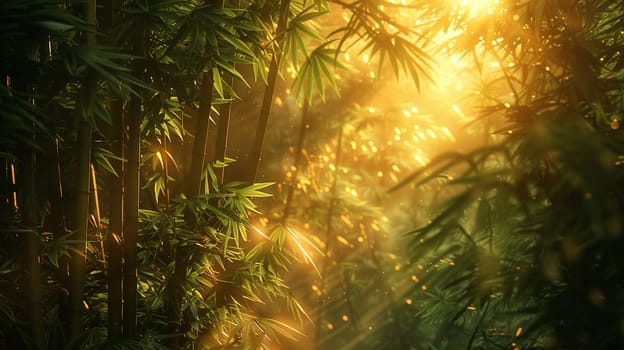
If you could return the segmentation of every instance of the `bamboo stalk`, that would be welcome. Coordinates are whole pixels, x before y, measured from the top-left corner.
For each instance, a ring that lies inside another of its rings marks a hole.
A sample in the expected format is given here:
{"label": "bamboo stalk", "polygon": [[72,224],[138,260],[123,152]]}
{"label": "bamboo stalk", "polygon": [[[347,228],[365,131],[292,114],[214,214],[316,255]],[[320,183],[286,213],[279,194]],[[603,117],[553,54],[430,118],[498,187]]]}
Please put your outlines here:
{"label": "bamboo stalk", "polygon": [[267,85],[264,94],[254,140],[251,152],[251,157],[248,171],[246,172],[244,180],[251,182],[255,182],[262,156],[262,151],[264,142],[264,138],[271,110],[273,99],[279,68],[279,63],[281,59],[281,45],[284,40],[285,32],[287,28],[287,22],[290,4],[290,0],[283,0],[281,3],[280,12],[276,29],[276,35],[275,42],[277,46],[272,55],[267,80]]}
{"label": "bamboo stalk", "polygon": [[[83,119],[79,125],[77,144],[77,154],[76,159],[77,165],[76,186],[74,198],[73,221],[73,232],[72,239],[75,243],[75,247],[71,250],[70,261],[70,286],[69,309],[70,313],[69,320],[69,335],[70,339],[74,339],[82,335],[83,331],[82,326],[83,302],[83,298],[85,275],[85,245],[88,228],[88,214],[90,189],[89,182],[89,171],[91,151],[91,141],[92,133],[91,126]],[[87,86],[95,86],[88,83]]]}
{"label": "bamboo stalk", "polygon": [[289,183],[287,189],[287,195],[283,214],[281,220],[282,224],[285,224],[289,216],[292,203],[292,199],[298,182],[298,176],[302,161],[303,150],[303,146],[305,142],[306,132],[310,122],[310,116],[308,102],[304,102],[302,110],[302,114],[297,143],[294,153],[295,158],[293,163],[294,169]]}
{"label": "bamboo stalk", "polygon": [[[22,201],[20,207],[22,223],[27,230],[20,235],[25,253],[18,259],[19,263],[27,273],[24,292],[26,299],[25,311],[32,342],[39,348],[44,349],[44,334],[43,309],[40,266],[40,241],[38,231],[37,187],[36,176],[37,169],[36,162],[36,153],[32,144],[18,154],[20,161],[16,164],[10,161],[10,180],[13,187],[13,201],[14,209],[18,211],[17,195],[19,190]],[[33,82],[20,79],[7,79],[7,88],[22,92],[31,93],[34,87]],[[34,114],[36,106],[35,98],[29,97],[28,101]],[[31,131],[31,139],[33,145],[36,141],[36,130],[33,124]]]}
{"label": "bamboo stalk", "polygon": [[[193,145],[191,164],[187,178],[187,188],[184,190],[188,197],[196,196],[201,193],[202,176],[204,172],[206,161],[206,148],[208,136],[210,119],[210,113],[212,105],[212,97],[214,86],[212,76],[206,72],[202,81],[200,88],[200,100],[199,109],[196,122],[196,133]],[[175,259],[174,273],[167,285],[167,297],[169,301],[167,307],[166,311],[170,328],[170,333],[175,334],[180,333],[181,312],[183,303],[184,289],[187,279],[188,266],[190,265],[191,253],[188,247],[181,247],[176,250]],[[181,340],[181,336],[177,335],[170,339],[167,346],[172,349],[177,349]],[[187,212],[185,215],[185,220],[191,227],[194,223],[194,216]]]}
{"label": "bamboo stalk", "polygon": [[211,74],[205,73],[199,92],[200,96],[200,101],[198,114],[196,123],[195,136],[193,143],[192,156],[190,169],[188,175],[187,189],[186,190],[188,196],[196,195],[201,193],[201,183],[202,177],[206,163],[206,149],[210,119],[210,113],[212,106],[212,96],[214,87],[214,83]]}
{"label": "bamboo stalk", "polygon": [[[122,263],[121,238],[123,235],[123,214],[124,170],[125,172],[124,162],[119,160],[113,160],[112,164],[118,176],[112,175],[108,182],[111,190],[109,208],[109,230],[105,241],[105,245],[108,256],[107,276],[108,288],[108,334],[109,338],[121,336],[122,332]],[[123,107],[120,101],[116,101],[111,104],[111,113],[113,117],[113,123],[111,132],[112,148],[112,153],[119,156],[123,159],[124,155],[123,148]]]}
{"label": "bamboo stalk", "polygon": [[191,165],[187,177],[189,179],[185,191],[188,196],[192,196],[197,195],[203,192],[201,189],[202,179],[206,163],[206,149],[210,124],[210,111],[211,113],[214,84],[211,74],[207,73],[203,77],[199,92],[200,98],[199,108],[196,122],[195,135],[193,143]]}
{"label": "bamboo stalk", "polygon": [[[126,125],[128,138],[126,144],[126,166],[125,170],[124,217],[122,247],[123,261],[122,274],[123,272],[122,283],[123,311],[122,321],[123,325],[123,335],[128,338],[137,338],[137,296],[138,276],[137,265],[139,216],[141,183],[140,182],[140,161],[142,106],[142,99],[134,96],[128,103],[126,118]],[[133,36],[134,40],[128,43],[133,54],[138,57],[146,57],[145,47],[148,28],[143,24],[138,29],[139,33]],[[144,78],[144,65],[138,60],[134,60],[132,69],[136,77]]]}
{"label": "bamboo stalk", "polygon": [[[82,316],[83,312],[83,298],[85,275],[85,245],[88,228],[88,220],[89,202],[92,129],[87,119],[90,115],[84,115],[80,117],[76,146],[76,186],[74,192],[73,225],[73,233],[72,238],[76,245],[71,251],[70,259],[69,312],[69,338],[74,340],[83,334]],[[90,46],[95,46],[96,0],[89,0],[84,5],[84,15],[86,23],[90,26],[90,30],[84,33],[85,45]],[[93,71],[89,70],[82,87],[80,103],[91,103],[96,87],[96,77]],[[82,111],[92,113],[91,106],[82,107]]]}
{"label": "bamboo stalk", "polygon": [[[231,115],[232,102],[233,96],[230,96],[230,100],[221,106],[220,110],[220,114],[217,125],[217,132],[215,146],[214,162],[219,161],[224,163],[226,156],[229,130]],[[217,175],[217,183],[215,187],[221,188],[224,182],[225,174],[225,167],[216,169]],[[234,90],[235,79],[231,76],[230,82],[230,86],[233,92],[232,95],[235,95]],[[222,0],[220,2],[220,7],[224,9],[226,1]],[[233,69],[236,69],[236,63],[233,64]],[[240,0],[238,2],[238,7],[240,7]]]}
{"label": "bamboo stalk", "polygon": [[[378,252],[381,248],[379,244],[381,240],[379,236],[379,232],[375,230],[369,231],[370,239],[368,252],[371,260],[376,267],[377,275],[376,277],[383,291],[390,293],[392,289],[387,279],[389,275],[384,272],[384,263],[379,257]],[[387,306],[385,309],[390,312],[397,325],[401,323],[401,305],[393,298],[388,298],[386,302]],[[399,343],[401,348],[408,348],[409,346],[406,341],[406,336],[402,328],[398,326],[395,329]],[[388,135],[391,131],[391,127],[389,127],[387,118],[382,118],[382,135]],[[378,184],[383,188],[389,188],[391,184],[386,184],[388,177],[380,177]],[[387,149],[383,148],[381,152],[381,159],[388,159]],[[375,205],[382,206],[381,200],[378,197]]]}
{"label": "bamboo stalk", "polygon": [[92,188],[93,200],[95,212],[95,225],[97,229],[97,238],[99,242],[102,255],[102,259],[105,264],[106,262],[106,253],[103,240],[101,234],[103,227],[102,228],[101,215],[99,201],[99,196],[97,182],[97,178],[95,170],[93,163],[92,162],[90,166],[91,178],[91,184]]}
{"label": "bamboo stalk", "polygon": [[12,202],[15,209],[19,208],[17,197],[17,193],[15,190],[16,179],[15,172],[15,166],[14,162],[11,162],[10,164],[11,182],[13,186],[12,195]]}
{"label": "bamboo stalk", "polygon": [[137,336],[136,330],[137,322],[137,255],[140,177],[140,149],[141,101],[136,98],[130,101],[128,109],[128,129],[126,179],[126,189],[124,201],[123,251],[123,291],[123,335],[132,339]]}
{"label": "bamboo stalk", "polygon": [[[111,164],[116,174],[109,174],[106,180],[106,186],[109,190],[108,214],[109,218],[108,230],[104,242],[104,248],[106,253],[108,294],[107,307],[107,326],[109,339],[120,337],[122,333],[122,314],[123,310],[122,295],[122,262],[121,241],[123,234],[123,209],[124,161],[113,159]],[[118,99],[110,102],[110,111],[112,123],[106,131],[107,138],[110,142],[111,152],[122,159],[124,158],[123,142],[124,130],[123,103]],[[120,19],[116,12],[122,5],[122,0],[102,0],[102,9],[98,13],[98,21],[101,26],[101,31],[107,34],[111,45],[115,45],[112,30]]]}
{"label": "bamboo stalk", "polygon": [[26,249],[26,262],[25,266],[28,273],[28,286],[26,291],[28,303],[27,310],[29,325],[34,344],[40,349],[44,349],[44,337],[43,306],[41,285],[40,262],[40,242],[39,235],[36,231],[37,221],[37,211],[36,188],[35,174],[36,170],[36,160],[35,151],[32,149],[28,151],[24,160],[24,187],[23,222],[30,230],[24,234]]}
{"label": "bamboo stalk", "polygon": [[[230,122],[232,102],[230,101],[220,107],[220,114],[217,125],[217,132],[215,146],[215,154],[214,161],[225,162]],[[216,169],[217,175],[218,187],[223,185],[225,173],[225,167]],[[231,83],[233,88],[234,81],[232,78]]]}
{"label": "bamboo stalk", "polygon": [[167,135],[162,135],[163,152],[163,156],[162,154],[163,160],[164,184],[165,200],[165,204],[168,209],[170,202],[170,195],[169,172],[168,157],[169,159]]}
{"label": "bamboo stalk", "polygon": [[316,324],[314,341],[316,345],[315,349],[321,349],[323,342],[321,339],[321,330],[324,313],[323,314],[324,307],[323,307],[325,295],[325,287],[326,281],[325,277],[327,272],[328,264],[327,254],[328,255],[332,232],[332,219],[335,214],[337,185],[337,180],[342,153],[342,144],[344,127],[341,123],[337,143],[336,156],[334,164],[335,168],[334,175],[330,192],[330,201],[328,207],[326,218],[325,244],[323,264],[321,274],[320,285],[321,295],[319,299],[319,310],[315,324]]}

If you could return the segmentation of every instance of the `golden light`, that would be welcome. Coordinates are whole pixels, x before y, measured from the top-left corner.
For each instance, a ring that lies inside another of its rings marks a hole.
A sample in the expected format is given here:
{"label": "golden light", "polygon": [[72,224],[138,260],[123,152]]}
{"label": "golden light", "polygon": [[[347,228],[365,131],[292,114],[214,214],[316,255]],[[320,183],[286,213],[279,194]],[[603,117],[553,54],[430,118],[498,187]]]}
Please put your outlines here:
{"label": "golden light", "polygon": [[336,238],[336,240],[344,245],[349,246],[350,244],[350,243],[347,239],[340,235],[337,235]]}
{"label": "golden light", "polygon": [[452,108],[461,118],[465,117],[465,115],[461,109],[457,104],[454,104],[453,103]]}
{"label": "golden light", "polygon": [[458,3],[459,7],[467,11],[470,17],[475,17],[481,15],[489,15],[494,13],[500,3],[500,0],[460,0]]}
{"label": "golden light", "polygon": [[[432,54],[440,64],[436,67],[435,82],[424,84],[422,94],[416,94],[412,86],[408,86],[403,82],[387,82],[385,71],[376,70],[379,56],[369,52],[357,52],[344,53],[344,59],[360,69],[362,82],[372,83],[369,79],[378,79],[385,84],[383,89],[353,104],[357,119],[344,121],[341,138],[334,137],[319,149],[310,147],[309,165],[290,169],[292,176],[309,177],[310,188],[321,192],[330,192],[330,188],[334,188],[333,194],[346,201],[346,197],[354,197],[366,202],[377,193],[361,186],[357,177],[363,172],[376,177],[380,186],[392,186],[429,163],[440,151],[467,146],[463,142],[474,142],[472,138],[465,137],[464,122],[471,121],[476,112],[472,101],[464,98],[469,94],[472,99],[479,82],[478,73],[471,63],[470,58],[442,50]],[[340,226],[346,230],[333,232],[325,238],[322,232],[319,239],[313,232],[317,224],[303,226],[309,230],[316,246],[324,251],[325,258],[319,261],[328,266],[327,272],[341,263],[341,254],[351,249],[348,254],[357,254],[363,248],[377,249],[375,241],[386,235],[392,225],[381,225],[397,219],[390,208],[388,217],[363,224],[356,216],[349,217],[334,213],[342,219]],[[402,292],[404,287],[428,293],[427,279],[419,280],[425,269],[422,264],[404,265],[398,262],[396,254],[388,253],[388,269],[401,276],[400,284],[385,291],[389,296],[390,290]],[[486,16],[503,13],[505,3],[501,0],[445,0],[455,13],[460,13],[468,23],[468,17],[481,16],[487,22]],[[312,254],[299,235],[294,235],[294,247],[300,251],[304,261],[311,261],[324,253]],[[316,325],[331,330],[342,328],[339,322],[351,322],[351,315],[338,313],[332,323],[326,321]],[[312,284],[307,290],[313,297],[332,296],[333,290],[329,285]],[[494,61],[490,58],[482,63],[487,71],[501,69],[508,66],[508,60]],[[307,173],[313,171],[324,175],[334,171],[327,178],[331,180],[339,179],[334,187],[326,186],[323,178],[317,179]],[[417,305],[419,300],[396,293],[396,297],[406,305]],[[482,37],[483,45],[500,45],[503,40],[495,37]],[[454,35],[462,34],[458,28],[452,28],[448,31]],[[360,225],[361,231],[352,236],[352,228]],[[409,2],[404,0],[386,0],[395,4]],[[350,169],[353,176],[338,176]],[[450,33],[447,37],[441,36],[440,41],[450,40]],[[336,155],[338,149],[342,151],[342,157]],[[428,93],[432,93],[436,96],[430,99]],[[621,123],[619,116],[614,123]]]}

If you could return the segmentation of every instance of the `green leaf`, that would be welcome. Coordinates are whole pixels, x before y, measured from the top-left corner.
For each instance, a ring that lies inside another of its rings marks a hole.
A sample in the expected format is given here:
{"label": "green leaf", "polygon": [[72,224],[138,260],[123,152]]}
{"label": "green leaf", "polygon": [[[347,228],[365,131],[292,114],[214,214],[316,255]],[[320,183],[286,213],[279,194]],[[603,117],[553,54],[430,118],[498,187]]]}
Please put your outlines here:
{"label": "green leaf", "polygon": [[217,67],[213,67],[212,69],[212,73],[214,85],[214,87],[217,92],[219,96],[219,97],[224,98],[223,87],[220,73],[218,68]]}

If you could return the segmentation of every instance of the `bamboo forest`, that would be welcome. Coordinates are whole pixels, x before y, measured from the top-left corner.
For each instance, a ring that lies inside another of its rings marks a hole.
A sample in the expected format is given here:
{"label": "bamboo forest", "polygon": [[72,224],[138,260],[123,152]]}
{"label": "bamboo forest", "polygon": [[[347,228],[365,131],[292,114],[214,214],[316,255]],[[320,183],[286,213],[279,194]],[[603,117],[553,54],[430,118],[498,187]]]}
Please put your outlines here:
{"label": "bamboo forest", "polygon": [[624,0],[1,0],[0,11],[0,349],[198,349],[355,350],[624,349]]}

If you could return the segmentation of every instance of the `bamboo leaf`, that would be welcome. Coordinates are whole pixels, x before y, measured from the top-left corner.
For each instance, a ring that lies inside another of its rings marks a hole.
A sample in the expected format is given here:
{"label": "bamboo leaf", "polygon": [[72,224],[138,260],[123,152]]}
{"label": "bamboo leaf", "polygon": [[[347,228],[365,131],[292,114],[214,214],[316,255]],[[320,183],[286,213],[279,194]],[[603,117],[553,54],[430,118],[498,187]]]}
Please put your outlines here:
{"label": "bamboo leaf", "polygon": [[219,97],[224,98],[224,95],[222,82],[220,73],[218,68],[213,66],[212,71],[212,72],[214,87],[217,92],[219,96]]}

